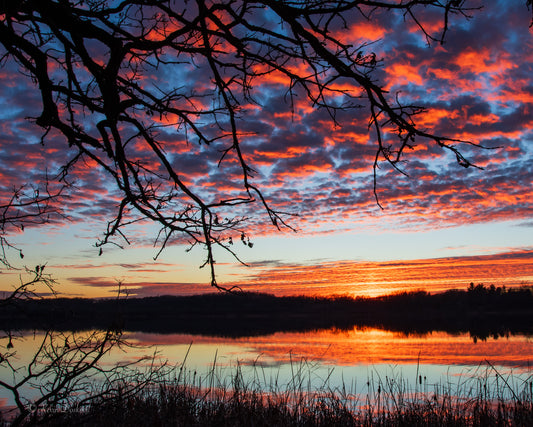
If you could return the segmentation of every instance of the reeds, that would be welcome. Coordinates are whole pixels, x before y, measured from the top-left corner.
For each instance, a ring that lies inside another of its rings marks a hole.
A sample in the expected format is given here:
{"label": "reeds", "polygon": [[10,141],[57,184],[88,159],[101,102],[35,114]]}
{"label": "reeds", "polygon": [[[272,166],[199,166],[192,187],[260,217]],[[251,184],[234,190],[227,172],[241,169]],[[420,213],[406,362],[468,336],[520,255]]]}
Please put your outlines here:
{"label": "reeds", "polygon": [[[418,374],[414,384],[400,377],[381,377],[377,372],[370,375],[361,392],[346,386],[330,387],[327,378],[322,381],[323,386],[317,390],[313,382],[314,365],[304,360],[291,363],[293,377],[283,385],[279,376],[268,376],[259,363],[245,375],[240,365],[234,367],[231,375],[226,375],[223,368],[218,366],[215,360],[207,375],[199,375],[196,371],[180,366],[156,383],[144,388],[135,395],[106,397],[92,402],[90,407],[66,410],[49,419],[45,425],[114,426],[151,425],[156,426],[529,426],[533,425],[533,373],[525,376],[503,375],[489,363],[471,375],[448,378],[444,383],[429,384],[425,377]],[[38,421],[38,417],[34,417],[32,422]]]}

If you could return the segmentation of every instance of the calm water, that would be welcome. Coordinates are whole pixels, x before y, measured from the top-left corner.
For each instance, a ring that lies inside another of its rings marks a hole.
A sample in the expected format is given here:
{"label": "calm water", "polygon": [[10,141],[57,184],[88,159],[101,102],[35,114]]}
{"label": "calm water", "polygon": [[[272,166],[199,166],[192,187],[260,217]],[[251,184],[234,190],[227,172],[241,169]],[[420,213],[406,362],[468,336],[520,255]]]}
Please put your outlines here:
{"label": "calm water", "polygon": [[[191,379],[214,377],[218,385],[230,385],[237,369],[241,371],[246,382],[250,387],[279,391],[295,387],[295,380],[304,389],[348,390],[355,394],[368,392],[369,382],[384,381],[391,378],[403,382],[413,388],[422,387],[427,390],[445,385],[454,393],[467,394],[472,391],[471,377],[486,378],[490,384],[496,381],[496,372],[518,390],[533,379],[533,337],[513,336],[494,338],[475,342],[468,334],[452,335],[442,332],[435,332],[422,336],[410,336],[378,329],[331,330],[300,333],[277,333],[272,335],[242,338],[227,338],[172,334],[168,335],[127,332],[124,337],[135,347],[114,350],[104,361],[105,366],[136,360],[144,355],[152,355],[157,349],[157,359],[173,365],[186,367],[181,376]],[[14,365],[21,368],[28,363],[42,339],[42,334],[27,333],[13,339]],[[12,373],[4,368],[0,373],[2,379],[10,384],[14,379]],[[6,390],[0,390],[3,405],[13,404]],[[0,342],[3,355],[7,350],[8,338],[4,337]],[[30,388],[25,388],[28,395],[32,394]]]}

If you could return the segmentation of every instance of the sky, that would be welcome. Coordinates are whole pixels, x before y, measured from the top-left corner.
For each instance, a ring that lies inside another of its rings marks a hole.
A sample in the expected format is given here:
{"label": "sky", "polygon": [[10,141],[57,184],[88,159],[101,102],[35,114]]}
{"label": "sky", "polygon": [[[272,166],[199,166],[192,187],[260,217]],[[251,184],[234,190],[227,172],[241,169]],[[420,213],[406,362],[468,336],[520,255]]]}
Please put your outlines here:
{"label": "sky", "polygon": [[[338,35],[355,44],[372,43],[369,47],[384,63],[374,76],[401,99],[427,107],[427,112],[417,118],[418,125],[438,134],[471,141],[489,148],[461,146],[462,151],[484,170],[459,167],[453,154],[421,139],[400,166],[409,174],[404,176],[383,165],[378,171],[379,208],[372,192],[375,136],[368,128],[368,112],[364,109],[338,116],[339,126],[332,125],[325,112],[299,100],[292,111],[286,97],[286,82],[273,73],[264,76],[255,89],[261,106],[247,106],[239,126],[255,135],[243,140],[242,149],[256,171],[255,180],[273,207],[295,215],[286,219],[296,231],[275,229],[259,205],[246,214],[251,217],[248,230],[253,247],[242,245],[236,235],[235,246],[244,266],[222,251],[215,252],[219,284],[278,294],[336,295],[376,295],[410,289],[442,290],[465,287],[471,282],[511,286],[533,284],[533,226],[532,209],[533,147],[533,38],[529,27],[531,16],[523,1],[472,1],[465,3],[484,8],[471,11],[471,19],[453,17],[443,45],[428,42],[410,18],[390,13],[376,14],[370,22],[353,17]],[[24,252],[24,260],[14,250],[7,253],[15,268],[0,270],[0,290],[9,290],[24,278],[23,266],[46,265],[46,271],[57,280],[56,290],[63,296],[114,297],[119,281],[132,296],[211,292],[208,268],[201,268],[206,251],[178,240],[166,248],[155,261],[157,228],[143,221],[128,228],[129,245],[105,247],[103,256],[95,246],[116,209],[116,197],[106,178],[92,163],[80,163],[72,173],[74,184],[60,206],[69,219],[53,219],[49,224],[8,230],[7,238]],[[53,177],[69,152],[62,138],[49,138],[41,145],[41,129],[26,118],[39,115],[39,93],[13,62],[5,61],[0,69],[0,196],[3,204],[14,185],[41,183],[45,173]],[[221,191],[231,186],[231,178],[202,149],[169,132],[161,132],[161,142],[175,152],[176,163],[198,191]],[[184,84],[199,85],[206,76],[197,71],[181,74]],[[422,12],[429,28],[439,29],[439,16]],[[162,83],[173,77],[162,72],[150,77]]]}

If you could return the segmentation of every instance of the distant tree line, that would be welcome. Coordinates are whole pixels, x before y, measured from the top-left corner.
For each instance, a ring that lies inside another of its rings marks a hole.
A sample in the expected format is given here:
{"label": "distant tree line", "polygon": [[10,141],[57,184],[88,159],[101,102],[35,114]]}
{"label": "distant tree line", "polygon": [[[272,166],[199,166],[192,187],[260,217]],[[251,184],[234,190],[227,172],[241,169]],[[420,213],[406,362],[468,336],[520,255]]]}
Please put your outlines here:
{"label": "distant tree line", "polygon": [[363,297],[335,297],[331,298],[294,296],[280,297],[262,293],[249,293],[211,294],[188,296],[162,296],[158,297],[103,300],[62,298],[21,301],[0,313],[0,328],[6,330],[17,329],[52,328],[59,330],[109,329],[169,333],[186,333],[227,336],[246,336],[266,334],[281,331],[300,331],[335,327],[343,329],[358,326],[376,327],[406,333],[427,333],[437,329],[454,333],[468,332],[476,339],[485,339],[489,336],[497,337],[515,333],[533,334],[533,287],[509,288],[470,284],[467,290],[454,290],[433,294],[424,291],[404,292],[375,298]]}

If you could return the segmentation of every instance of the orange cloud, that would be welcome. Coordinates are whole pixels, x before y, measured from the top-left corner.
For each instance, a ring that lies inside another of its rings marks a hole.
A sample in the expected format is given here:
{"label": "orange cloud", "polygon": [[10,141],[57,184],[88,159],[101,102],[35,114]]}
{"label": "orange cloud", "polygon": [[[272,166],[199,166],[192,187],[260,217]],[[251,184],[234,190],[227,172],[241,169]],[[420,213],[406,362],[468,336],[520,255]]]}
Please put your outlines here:
{"label": "orange cloud", "polygon": [[354,24],[350,25],[347,37],[352,40],[365,41],[372,41],[380,39],[384,37],[388,33],[387,29],[380,25],[374,22],[368,21],[361,21]]}
{"label": "orange cloud", "polygon": [[468,48],[459,53],[452,63],[454,63],[464,70],[478,74],[483,73],[497,74],[517,67],[517,64],[507,58],[505,53],[501,53],[496,57],[492,51],[487,48],[477,50],[470,48]]}
{"label": "orange cloud", "polygon": [[418,85],[423,85],[425,81],[423,77],[420,74],[418,68],[410,64],[406,63],[395,63],[387,67],[388,77],[388,82],[386,90],[390,90],[391,87],[399,85],[403,85],[412,83]]}
{"label": "orange cloud", "polygon": [[234,283],[247,290],[265,291],[279,295],[294,295],[327,296],[339,295],[362,296],[376,296],[390,294],[396,292],[423,289],[433,293],[451,289],[465,289],[470,282],[512,286],[520,285],[533,279],[533,251],[523,251],[483,256],[445,258],[422,260],[378,262],[334,261],[314,265],[296,264],[282,264],[271,268],[263,269],[253,276],[240,283]]}

